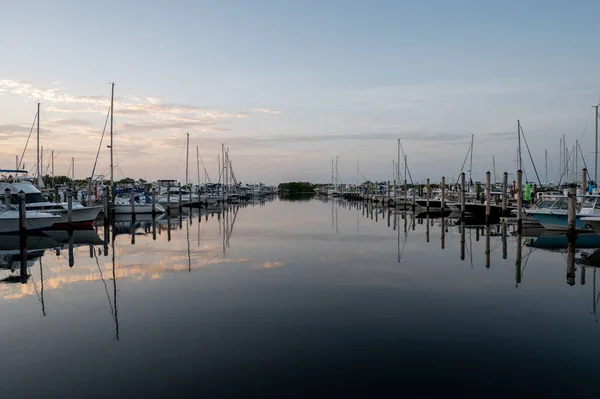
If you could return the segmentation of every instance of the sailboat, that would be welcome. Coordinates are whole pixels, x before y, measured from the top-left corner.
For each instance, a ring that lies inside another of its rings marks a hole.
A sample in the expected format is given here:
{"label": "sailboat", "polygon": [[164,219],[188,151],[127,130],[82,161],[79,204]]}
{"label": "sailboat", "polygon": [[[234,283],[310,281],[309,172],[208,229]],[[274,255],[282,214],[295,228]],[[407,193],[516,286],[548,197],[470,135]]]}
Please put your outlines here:
{"label": "sailboat", "polygon": [[[110,182],[112,203],[112,207],[115,214],[132,214],[132,203],[130,193],[120,193],[119,196],[115,195],[114,176],[114,151],[113,132],[114,88],[114,81],[111,85],[110,118]],[[151,196],[143,195],[134,195],[133,204],[133,210],[136,214],[149,213],[164,213],[165,209],[158,203],[152,204]]]}
{"label": "sailboat", "polygon": [[[68,219],[68,202],[54,203],[50,202],[42,195],[41,191],[37,188],[27,179],[17,176],[20,174],[26,174],[26,171],[19,170],[19,165],[17,165],[17,170],[6,170],[0,172],[9,173],[13,173],[7,177],[0,177],[0,192],[4,193],[8,190],[11,198],[11,202],[17,203],[18,199],[18,194],[21,192],[25,193],[26,201],[26,210],[51,213],[60,216],[54,219],[54,228],[63,228],[67,227]],[[91,227],[102,208],[101,206],[91,206],[85,207],[77,201],[73,199],[72,206],[72,226],[77,227]],[[36,115],[37,123],[37,141],[38,145],[37,154],[37,179],[38,187],[43,188],[44,186],[42,176],[41,160],[39,148],[40,130],[40,105],[38,102]]]}

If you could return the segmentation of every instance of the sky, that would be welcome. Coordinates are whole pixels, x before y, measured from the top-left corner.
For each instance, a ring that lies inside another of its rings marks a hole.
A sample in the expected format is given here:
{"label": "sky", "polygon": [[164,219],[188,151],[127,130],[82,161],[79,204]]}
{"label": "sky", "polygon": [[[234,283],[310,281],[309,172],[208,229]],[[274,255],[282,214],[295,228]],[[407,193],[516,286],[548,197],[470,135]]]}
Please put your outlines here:
{"label": "sky", "polygon": [[[600,99],[599,67],[600,3],[592,1],[473,1],[327,0],[111,1],[96,2],[35,0],[28,2],[3,2],[0,53],[0,168],[12,168],[25,147],[39,102],[43,170],[50,173],[50,153],[54,151],[56,175],[70,173],[71,159],[75,158],[75,178],[90,177],[110,103],[111,82],[115,82],[114,127],[115,178],[186,179],[186,133],[190,134],[189,179],[195,183],[199,177],[196,147],[206,169],[200,164],[200,180],[218,180],[218,159],[222,143],[227,147],[237,181],[273,184],[286,181],[330,181],[332,159],[337,158],[340,181],[392,180],[399,138],[414,180],[457,179],[474,134],[472,179],[483,180],[487,170],[514,175],[517,168],[517,119],[521,124],[541,180],[546,180],[545,151],[548,155],[548,180],[558,180],[560,139],[564,134],[570,151],[578,140],[592,176],[594,167],[594,117],[592,108]],[[94,175],[109,175],[109,151],[103,141]],[[33,136],[23,159],[26,169],[35,169],[36,148]],[[529,181],[536,177],[524,142],[521,156]]]}

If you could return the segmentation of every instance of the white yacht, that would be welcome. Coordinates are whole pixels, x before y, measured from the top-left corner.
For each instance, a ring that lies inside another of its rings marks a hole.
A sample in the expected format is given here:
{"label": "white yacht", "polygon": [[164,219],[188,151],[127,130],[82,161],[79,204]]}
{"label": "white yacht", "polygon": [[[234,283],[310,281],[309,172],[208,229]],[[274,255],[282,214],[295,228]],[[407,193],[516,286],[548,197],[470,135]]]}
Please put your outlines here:
{"label": "white yacht", "polygon": [[[152,200],[141,192],[134,194],[134,205],[133,211],[137,214],[149,214],[153,213]],[[115,195],[114,212],[116,214],[132,214],[132,209],[130,193],[124,192]],[[154,207],[154,213],[160,214],[165,213],[165,208],[157,201]]]}
{"label": "white yacht", "polygon": [[[36,187],[28,181],[19,180],[17,181],[0,181],[0,197],[4,202],[7,187],[10,193],[10,200],[11,204],[18,204],[18,195],[21,191],[25,194],[26,208],[29,211],[35,211],[51,213],[61,217],[54,220],[54,227],[65,227],[68,222],[68,202],[54,203],[48,201]],[[102,209],[102,206],[93,206],[85,207],[73,198],[72,207],[72,221],[74,226],[79,227],[90,227]]]}
{"label": "white yacht", "polygon": [[[19,209],[14,206],[0,203],[0,233],[15,233],[20,231]],[[49,228],[55,224],[56,220],[61,217],[51,213],[49,213],[34,211],[26,211],[26,219],[25,226],[28,231],[35,230],[41,230]]]}

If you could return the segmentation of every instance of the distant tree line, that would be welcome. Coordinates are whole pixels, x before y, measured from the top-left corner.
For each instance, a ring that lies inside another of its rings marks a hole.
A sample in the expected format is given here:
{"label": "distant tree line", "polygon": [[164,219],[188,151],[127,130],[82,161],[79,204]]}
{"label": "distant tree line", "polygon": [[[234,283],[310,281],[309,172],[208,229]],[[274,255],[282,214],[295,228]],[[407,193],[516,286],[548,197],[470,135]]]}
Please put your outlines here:
{"label": "distant tree line", "polygon": [[314,187],[315,187],[312,183],[308,182],[289,182],[285,183],[280,183],[278,187],[278,191],[284,193],[314,193]]}

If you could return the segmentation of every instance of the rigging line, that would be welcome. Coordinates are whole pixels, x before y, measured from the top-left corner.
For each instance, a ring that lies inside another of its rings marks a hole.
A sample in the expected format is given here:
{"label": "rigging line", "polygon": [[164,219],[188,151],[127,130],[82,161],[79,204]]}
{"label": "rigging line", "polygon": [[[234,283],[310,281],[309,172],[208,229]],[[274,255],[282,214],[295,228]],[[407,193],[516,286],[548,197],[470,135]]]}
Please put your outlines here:
{"label": "rigging line", "polygon": [[211,184],[210,177],[208,173],[204,163],[201,155],[199,155],[200,160],[203,167],[205,173],[205,177],[208,179],[208,183]]}
{"label": "rigging line", "polygon": [[20,169],[23,162],[23,159],[26,151],[36,122],[39,117],[37,111],[32,124],[28,138],[26,142],[26,144],[22,154],[19,160],[19,163],[17,169]]}
{"label": "rigging line", "polygon": [[187,144],[187,140],[186,143],[183,147],[182,147],[179,159],[174,172],[174,176],[178,175],[177,174],[178,169],[181,162],[183,156],[183,152],[186,148]]}
{"label": "rigging line", "polygon": [[[566,167],[562,172],[559,179],[559,180],[558,184],[559,186],[562,181],[563,176],[565,176],[566,172]],[[567,151],[567,156],[566,163],[568,164],[570,162],[572,154],[572,152]]]}
{"label": "rigging line", "polygon": [[[469,159],[469,154],[470,154],[472,149],[470,145],[466,155],[460,171],[462,173],[466,164],[468,157]],[[456,182],[457,185],[460,179],[460,173],[459,176]]]}
{"label": "rigging line", "polygon": [[104,127],[99,145],[96,156],[94,164],[90,178],[90,186],[91,184],[91,179],[93,179],[93,178],[97,164],[98,159],[99,155],[102,145],[103,139],[105,135],[106,129],[108,123],[110,112],[110,106],[106,117],[106,118]]}
{"label": "rigging line", "polygon": [[111,315],[114,320],[114,310],[111,301],[110,294],[109,294],[107,285],[104,276],[103,278],[103,273],[101,268],[99,264],[99,260],[96,252],[94,249],[94,256],[96,261],[97,267],[99,271],[100,277],[104,285],[110,309],[111,309]]}
{"label": "rigging line", "polygon": [[[585,168],[587,169],[587,163],[586,165],[585,159],[582,152],[580,144],[581,142],[582,141],[578,141],[577,146],[583,162]],[[589,178],[588,179],[589,181]]]}
{"label": "rigging line", "polygon": [[579,138],[579,141],[582,141],[583,137],[584,136],[588,126],[589,122],[591,118],[592,111],[593,110],[591,109],[595,107],[590,107],[589,110],[588,116],[586,122],[586,123],[582,132]]}
{"label": "rigging line", "polygon": [[529,148],[523,129],[521,124],[520,126],[521,132],[521,136],[522,136],[526,146],[530,159],[532,163],[533,168],[537,178],[541,188],[542,185],[536,167],[531,153]]}

